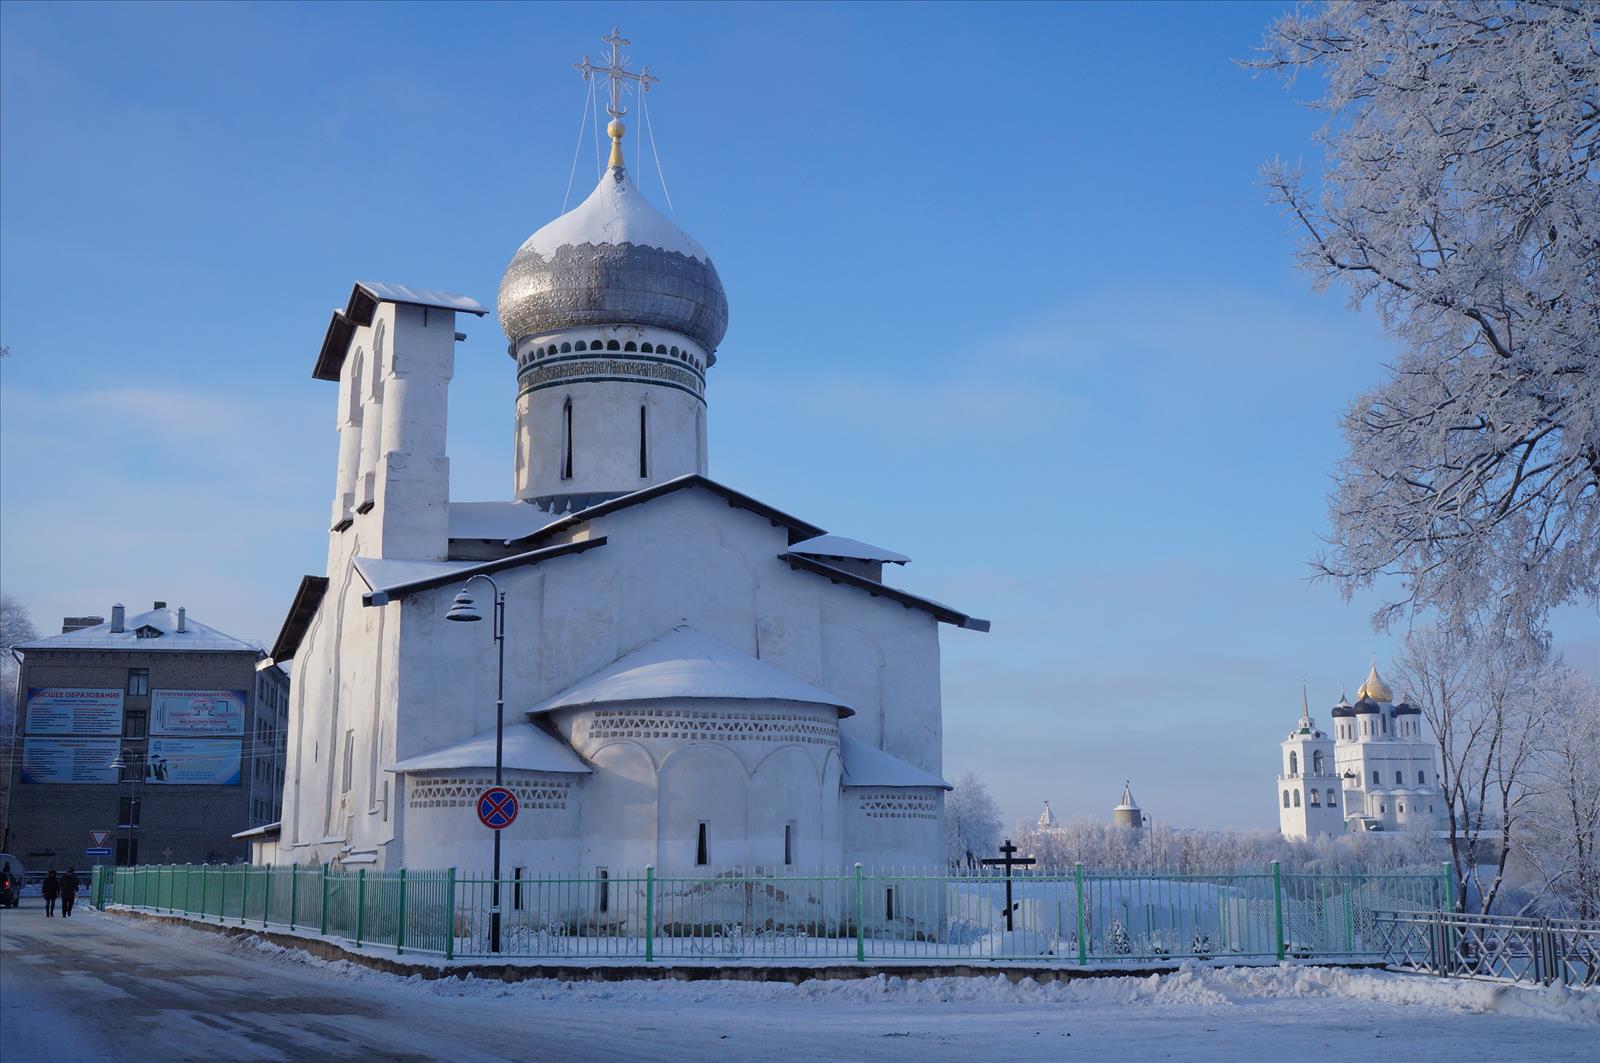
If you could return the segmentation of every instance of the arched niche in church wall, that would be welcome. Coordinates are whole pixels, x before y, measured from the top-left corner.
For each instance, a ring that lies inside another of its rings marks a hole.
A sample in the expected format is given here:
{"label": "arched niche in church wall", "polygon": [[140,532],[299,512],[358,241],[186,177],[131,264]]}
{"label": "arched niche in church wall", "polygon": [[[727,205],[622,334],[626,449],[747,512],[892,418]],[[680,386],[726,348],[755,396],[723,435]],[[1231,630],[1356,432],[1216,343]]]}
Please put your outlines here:
{"label": "arched niche in church wall", "polygon": [[881,642],[873,631],[851,621],[857,613],[845,609],[837,602],[825,601],[821,607],[822,688],[841,697],[856,709],[856,715],[841,721],[841,731],[876,748],[881,748],[884,736],[883,698],[885,655]]}
{"label": "arched niche in church wall", "polygon": [[802,869],[836,865],[840,853],[829,850],[824,824],[839,817],[837,786],[828,792],[822,785],[823,765],[816,756],[799,746],[785,746],[768,753],[755,767],[748,790],[749,854],[750,866],[773,870],[783,868],[787,863]]}
{"label": "arched niche in church wall", "polygon": [[659,863],[657,848],[657,788],[656,765],[647,750],[638,742],[624,739],[608,741],[585,755],[595,772],[583,782],[581,826],[585,870],[603,866],[614,873],[640,871],[646,864]]}
{"label": "arched niche in church wall", "polygon": [[755,628],[757,579],[745,555],[724,537],[724,528],[700,510],[687,491],[663,500],[646,535],[629,535],[625,550],[619,551],[617,634],[623,652],[645,643],[683,622],[735,648],[756,656]]}
{"label": "arched niche in church wall", "polygon": [[[419,755],[463,741],[495,726],[497,654],[487,618],[477,624],[445,621],[445,613],[459,586],[450,585],[410,594],[398,602],[366,611],[398,610],[394,713],[398,738],[394,753],[397,760]],[[510,719],[516,703],[507,702],[507,714]]]}
{"label": "arched niche in church wall", "polygon": [[[747,816],[749,775],[739,756],[726,746],[703,743],[676,749],[663,760],[658,773],[659,800],[658,823],[660,866],[668,870],[712,869],[747,866],[749,827]],[[699,847],[703,828],[705,848]]]}

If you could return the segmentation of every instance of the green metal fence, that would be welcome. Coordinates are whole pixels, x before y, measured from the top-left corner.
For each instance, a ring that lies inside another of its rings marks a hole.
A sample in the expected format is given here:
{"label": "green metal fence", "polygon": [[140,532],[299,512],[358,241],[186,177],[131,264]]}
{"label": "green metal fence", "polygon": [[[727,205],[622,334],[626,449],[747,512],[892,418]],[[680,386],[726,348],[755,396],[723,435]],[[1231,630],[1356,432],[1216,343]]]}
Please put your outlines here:
{"label": "green metal fence", "polygon": [[998,870],[849,869],[675,873],[517,874],[500,880],[499,950],[495,950],[492,878],[449,871],[355,871],[319,866],[156,866],[96,869],[91,897],[99,908],[115,905],[246,926],[271,927],[324,935],[362,946],[443,956],[581,960],[938,961],[1015,960],[1083,965],[1197,960],[1381,959],[1385,945],[1376,914],[1449,910],[1449,874],[1282,873],[1276,864],[1260,871],[1224,874],[1145,874],[1087,869],[1025,870],[1008,878]]}

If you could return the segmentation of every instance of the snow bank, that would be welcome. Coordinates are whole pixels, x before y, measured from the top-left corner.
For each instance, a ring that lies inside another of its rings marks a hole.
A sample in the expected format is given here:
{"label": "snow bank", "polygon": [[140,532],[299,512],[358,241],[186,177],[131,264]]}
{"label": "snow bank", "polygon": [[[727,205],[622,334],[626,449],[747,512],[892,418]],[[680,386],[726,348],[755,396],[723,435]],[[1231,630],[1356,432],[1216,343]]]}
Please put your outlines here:
{"label": "snow bank", "polygon": [[193,938],[197,943],[271,963],[316,969],[342,979],[378,981],[400,990],[445,997],[510,998],[675,1006],[688,1003],[756,1004],[812,1001],[866,1006],[881,1004],[1077,1005],[1099,1007],[1227,1009],[1256,1002],[1287,999],[1345,1000],[1477,1014],[1493,1014],[1600,1027],[1600,988],[1535,987],[1374,970],[1291,965],[1212,968],[1188,961],[1172,974],[1141,977],[1097,977],[1040,983],[1028,978],[1014,983],[1006,975],[909,979],[885,974],[857,979],[806,981],[797,985],[779,982],[632,980],[608,982],[535,979],[512,983],[476,977],[431,979],[390,975],[347,961],[327,961],[256,938],[226,938],[172,924],[149,922],[129,925],[143,932]]}

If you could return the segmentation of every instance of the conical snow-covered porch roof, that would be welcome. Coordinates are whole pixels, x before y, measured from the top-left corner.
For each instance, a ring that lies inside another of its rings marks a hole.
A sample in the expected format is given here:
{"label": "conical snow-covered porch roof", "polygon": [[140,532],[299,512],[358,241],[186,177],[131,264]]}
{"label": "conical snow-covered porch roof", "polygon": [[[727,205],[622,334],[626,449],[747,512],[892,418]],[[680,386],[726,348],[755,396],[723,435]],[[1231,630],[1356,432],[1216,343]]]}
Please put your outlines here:
{"label": "conical snow-covered porch roof", "polygon": [[842,718],[856,712],[845,700],[687,626],[679,626],[564,691],[528,709],[529,716],[563,709],[620,702],[698,699],[784,701],[825,705],[836,708]]}

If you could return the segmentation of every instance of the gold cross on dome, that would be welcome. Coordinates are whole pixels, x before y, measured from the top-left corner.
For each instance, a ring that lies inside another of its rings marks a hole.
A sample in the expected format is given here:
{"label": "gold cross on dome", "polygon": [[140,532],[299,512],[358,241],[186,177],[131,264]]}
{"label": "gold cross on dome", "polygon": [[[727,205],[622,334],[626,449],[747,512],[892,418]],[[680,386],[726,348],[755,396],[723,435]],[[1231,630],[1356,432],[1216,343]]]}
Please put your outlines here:
{"label": "gold cross on dome", "polygon": [[660,80],[651,75],[647,66],[636,73],[625,69],[626,57],[621,55],[620,47],[631,44],[630,40],[621,37],[618,29],[614,27],[610,34],[601,39],[609,44],[611,53],[609,66],[601,66],[591,63],[586,53],[580,63],[574,65],[586,82],[594,75],[603,75],[609,79],[610,102],[607,107],[608,113],[614,118],[620,118],[627,110],[621,103],[624,83],[629,81],[637,83],[640,91],[647,92],[651,84],[656,83]]}

